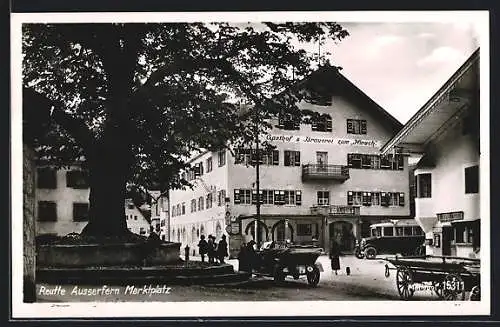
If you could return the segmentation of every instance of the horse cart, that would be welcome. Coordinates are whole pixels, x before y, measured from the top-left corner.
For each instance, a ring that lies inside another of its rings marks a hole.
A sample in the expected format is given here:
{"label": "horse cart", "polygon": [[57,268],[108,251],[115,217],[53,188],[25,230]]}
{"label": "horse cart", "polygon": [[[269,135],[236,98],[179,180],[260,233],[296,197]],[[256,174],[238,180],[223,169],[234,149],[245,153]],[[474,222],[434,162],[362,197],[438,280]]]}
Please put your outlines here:
{"label": "horse cart", "polygon": [[408,300],[412,298],[416,290],[432,290],[441,300],[456,301],[465,300],[466,292],[469,292],[469,300],[477,301],[480,300],[480,260],[476,259],[457,257],[432,256],[428,255],[426,256],[385,258],[393,267],[388,264],[385,265],[385,277],[389,278],[390,274],[390,270],[396,270],[396,284],[399,295],[401,299]]}

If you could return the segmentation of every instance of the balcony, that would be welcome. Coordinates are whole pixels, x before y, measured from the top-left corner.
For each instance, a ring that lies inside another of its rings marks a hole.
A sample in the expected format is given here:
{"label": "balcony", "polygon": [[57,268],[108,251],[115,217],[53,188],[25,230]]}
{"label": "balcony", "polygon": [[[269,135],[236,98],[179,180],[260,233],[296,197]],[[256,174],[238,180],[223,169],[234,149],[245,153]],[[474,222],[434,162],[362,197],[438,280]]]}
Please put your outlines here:
{"label": "balcony", "polygon": [[313,206],[309,209],[311,209],[311,215],[337,216],[360,216],[360,206],[340,205],[326,205],[324,206]]}
{"label": "balcony", "polygon": [[307,164],[302,166],[302,181],[313,180],[335,180],[343,182],[350,178],[349,173],[349,169],[347,166],[339,165],[325,165],[311,164]]}

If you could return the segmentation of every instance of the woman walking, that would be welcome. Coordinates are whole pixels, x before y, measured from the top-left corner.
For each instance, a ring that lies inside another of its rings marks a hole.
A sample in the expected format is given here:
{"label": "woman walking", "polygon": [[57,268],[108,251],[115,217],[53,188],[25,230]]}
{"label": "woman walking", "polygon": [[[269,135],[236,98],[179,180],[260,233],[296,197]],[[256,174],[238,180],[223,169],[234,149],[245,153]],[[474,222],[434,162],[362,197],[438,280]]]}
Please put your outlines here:
{"label": "woman walking", "polygon": [[336,275],[338,274],[337,272],[340,268],[340,263],[339,258],[340,254],[340,250],[339,246],[335,240],[332,240],[332,245],[330,250],[331,268],[333,272],[334,270]]}

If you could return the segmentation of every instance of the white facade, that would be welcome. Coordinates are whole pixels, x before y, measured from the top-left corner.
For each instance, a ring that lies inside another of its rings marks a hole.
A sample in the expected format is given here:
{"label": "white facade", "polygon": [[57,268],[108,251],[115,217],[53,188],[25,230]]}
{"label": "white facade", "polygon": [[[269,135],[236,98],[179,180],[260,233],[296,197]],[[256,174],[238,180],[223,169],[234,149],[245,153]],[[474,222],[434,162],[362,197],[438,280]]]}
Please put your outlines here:
{"label": "white facade", "polygon": [[[276,163],[260,165],[260,188],[261,192],[276,191],[283,192],[287,198],[284,203],[277,204],[273,195],[273,204],[262,203],[261,208],[258,241],[291,239],[295,243],[318,243],[327,248],[331,239],[336,238],[347,251],[351,249],[355,239],[369,233],[369,224],[392,218],[407,218],[409,214],[409,186],[407,158],[402,157],[399,169],[381,169],[373,159],[374,168],[363,167],[355,168],[354,160],[348,160],[349,154],[378,156],[380,148],[394,135],[401,126],[398,122],[358,90],[360,94],[353,96],[340,91],[333,94],[331,104],[323,106],[303,102],[299,107],[330,115],[331,121],[331,131],[313,131],[311,124],[301,124],[299,131],[276,127],[272,129],[269,141],[278,147],[279,157]],[[233,222],[229,243],[231,253],[237,252],[241,243],[253,237],[254,232],[256,208],[255,201],[246,201],[245,192],[255,191],[256,169],[236,162],[229,151],[225,151],[225,164],[219,168],[218,152],[206,152],[191,160],[192,167],[202,162],[204,173],[194,181],[195,189],[175,190],[170,192],[172,233],[172,239],[197,251],[196,245],[201,234],[216,236],[218,240],[223,233],[227,235],[226,226]],[[348,133],[348,120],[365,121],[366,133],[361,134]],[[285,165],[285,151],[295,151],[300,153],[300,162],[289,166]],[[397,199],[390,201],[392,205],[380,205],[380,195],[393,194]],[[207,194],[212,194],[213,206],[206,209]],[[356,88],[349,82],[343,81],[343,88]],[[212,170],[207,172],[208,158],[212,158]],[[196,203],[196,211],[190,210],[193,199]],[[318,177],[324,172],[320,169],[326,169],[326,177]],[[319,199],[318,192],[326,192],[320,195],[328,200]],[[364,203],[365,197],[358,200],[357,195],[365,196],[368,201]],[[198,205],[201,197],[203,201],[203,209]],[[378,204],[372,197],[379,196]],[[272,126],[279,125],[276,118]],[[348,172],[348,177],[340,171]],[[226,195],[221,197],[221,190]]]}
{"label": "white facade", "polygon": [[150,223],[139,209],[139,208],[135,206],[133,202],[127,198],[125,206],[125,213],[127,224],[128,229],[132,232],[144,236],[149,236],[151,228],[151,224]]}
{"label": "white facade", "polygon": [[479,103],[477,99],[479,92],[478,76],[479,50],[476,51],[429,102],[415,114],[397,135],[383,147],[386,152],[392,147],[398,146],[410,152],[423,155],[414,173],[416,180],[415,217],[426,233],[426,254],[437,255],[447,255],[463,257],[475,257],[480,248],[480,223],[479,164],[480,160],[479,141]]}
{"label": "white facade", "polygon": [[[88,219],[89,194],[90,190],[83,178],[78,181],[82,183],[78,185],[68,180],[68,178],[72,172],[81,172],[80,168],[76,166],[66,169],[46,169],[50,167],[39,166],[37,172],[37,180],[35,216],[37,220],[36,225],[36,235],[49,234],[63,236],[73,232],[80,233],[87,223]],[[137,208],[130,209],[125,205],[128,229],[139,235],[142,227],[146,230],[146,235],[150,234],[150,226],[148,222]],[[44,174],[44,178],[39,175]]]}

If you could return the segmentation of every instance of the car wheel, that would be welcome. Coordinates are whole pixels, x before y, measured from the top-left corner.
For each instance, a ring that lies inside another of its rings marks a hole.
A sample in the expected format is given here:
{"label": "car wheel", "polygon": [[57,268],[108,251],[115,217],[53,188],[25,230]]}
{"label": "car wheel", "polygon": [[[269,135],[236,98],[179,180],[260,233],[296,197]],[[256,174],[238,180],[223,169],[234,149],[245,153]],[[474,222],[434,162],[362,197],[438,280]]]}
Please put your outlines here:
{"label": "car wheel", "polygon": [[365,258],[370,259],[375,259],[377,254],[377,250],[373,247],[367,247],[364,252]]}
{"label": "car wheel", "polygon": [[319,282],[320,278],[320,272],[318,268],[316,267],[314,267],[312,272],[307,273],[307,280],[309,285],[313,287],[316,287]]}
{"label": "car wheel", "polygon": [[355,254],[354,252],[355,256],[359,259],[363,259],[364,258],[364,254],[362,250],[361,252],[361,249],[357,248],[355,250]]}

